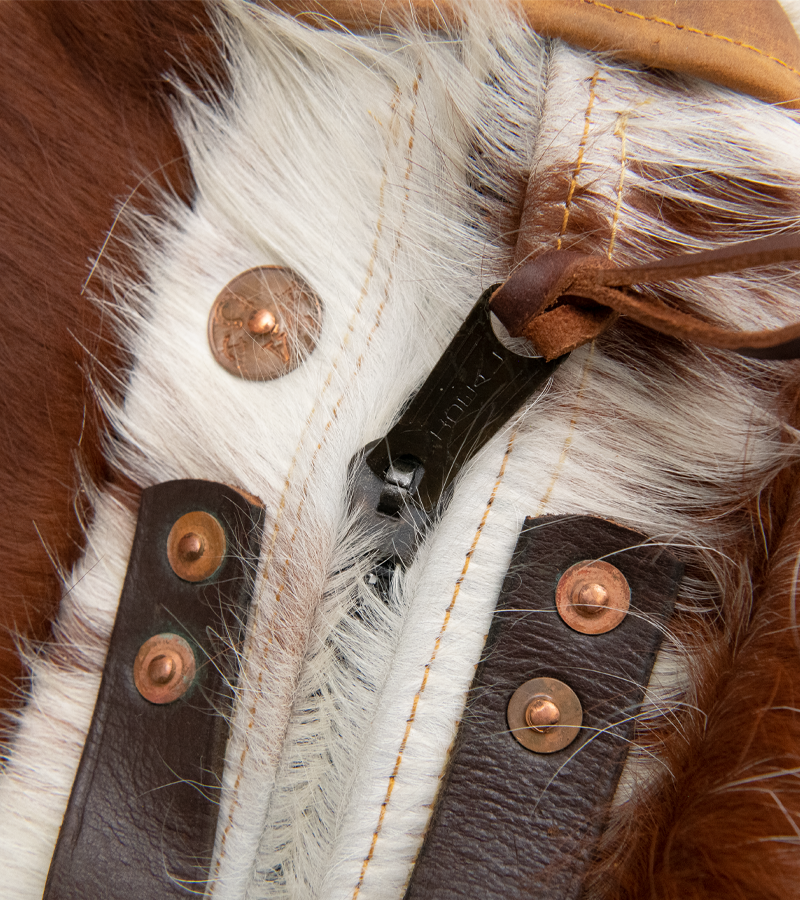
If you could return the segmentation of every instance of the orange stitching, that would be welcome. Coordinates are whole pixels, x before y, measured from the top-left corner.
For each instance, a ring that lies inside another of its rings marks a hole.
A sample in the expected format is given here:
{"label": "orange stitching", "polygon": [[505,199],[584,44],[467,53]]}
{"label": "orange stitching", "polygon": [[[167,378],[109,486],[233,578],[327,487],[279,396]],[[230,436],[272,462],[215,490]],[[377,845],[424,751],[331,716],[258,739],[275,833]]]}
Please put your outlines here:
{"label": "orange stitching", "polygon": [[622,9],[594,0],[580,0],[585,4],[595,6],[619,14],[663,25],[725,42],[754,52],[780,65],[796,75],[800,75],[800,71],[794,68],[779,58],[769,54],[755,46],[711,32],[707,32],[691,26],[678,24],[662,18],[648,16]]}
{"label": "orange stitching", "polygon": [[591,123],[591,114],[595,99],[595,91],[599,73],[599,68],[593,74],[590,84],[590,94],[585,114],[584,129],[579,148],[575,167],[565,202],[563,218],[557,242],[556,249],[561,250],[562,239],[565,234],[569,218],[572,200],[582,166],[585,148]]}
{"label": "orange stitching", "polygon": [[[237,775],[233,790],[233,796],[226,826],[220,841],[220,850],[215,867],[215,878],[219,873],[220,866],[225,854],[225,845],[232,823],[233,814],[238,806],[238,792],[246,758],[249,751],[249,744],[245,743],[240,758]],[[307,494],[305,490],[319,452],[323,445],[323,441],[319,441],[312,457],[309,473],[301,489],[304,493],[297,510],[297,517],[301,515]],[[286,584],[285,577],[291,561],[291,556],[286,556],[281,574],[282,581],[275,598],[276,604],[280,602]],[[368,346],[380,322],[386,303],[385,297],[377,311],[376,318],[367,340]],[[328,432],[347,391],[343,391],[333,408],[331,416],[324,428],[324,433]],[[248,730],[252,730],[257,706],[255,700],[249,711]],[[260,692],[264,671],[263,665],[259,671],[256,687],[256,696]],[[365,354],[362,352],[356,362],[353,374],[358,373]],[[300,527],[298,523],[295,527],[290,538],[290,546],[293,546]],[[212,882],[208,897],[212,897],[216,882]],[[271,635],[268,642],[272,643]]]}
{"label": "orange stitching", "polygon": [[561,474],[562,469],[572,444],[574,431],[581,411],[581,402],[591,366],[596,342],[592,341],[589,354],[584,367],[567,436],[550,483],[539,505],[536,515],[537,518],[544,513],[555,485]]}
{"label": "orange stitching", "polygon": [[[549,485],[540,503],[535,517],[542,515],[548,503],[553,490],[560,476],[563,466],[572,444],[574,430],[580,411],[580,405],[592,359],[595,344],[592,342],[589,355],[585,363],[567,436]],[[569,216],[569,208],[579,173],[581,169],[587,140],[591,122],[591,113],[595,98],[595,90],[599,72],[598,68],[593,74],[590,85],[590,95],[585,115],[584,129],[579,148],[575,169],[565,204],[565,211],[560,235],[557,244],[557,249],[561,248],[562,238],[565,232]]]}
{"label": "orange stitching", "polygon": [[[412,167],[411,151],[413,151],[416,105],[419,83],[419,74],[412,85],[412,96],[414,100],[409,118],[410,137],[408,145],[409,155],[404,178],[406,190],[401,211],[401,226],[398,230],[389,263],[394,264],[398,251],[409,198],[408,182]],[[391,265],[384,288],[384,296],[376,314],[376,319],[368,336],[364,350],[359,356],[351,374],[350,385],[355,376],[360,370],[367,349],[379,324],[388,299],[389,291],[393,282],[393,269]],[[303,487],[304,493],[314,468],[318,454],[323,445],[324,438],[337,416],[339,408],[345,397],[347,391],[343,391],[333,408],[329,419],[324,428],[323,439],[317,444],[309,468],[309,476],[305,479]],[[280,602],[286,584],[285,577],[291,562],[291,555],[286,557],[281,575],[282,582],[276,595],[276,603]],[[290,548],[292,547],[300,527],[299,519],[303,509],[306,497],[305,492],[296,510],[298,522],[290,538]],[[384,178],[381,188],[379,203],[383,208],[383,193],[388,175],[388,171],[384,170]],[[376,258],[373,257],[368,275],[371,281]],[[373,246],[377,248],[378,235],[377,235]]]}
{"label": "orange stitching", "polygon": [[617,190],[617,195],[607,256],[609,260],[611,259],[615,243],[622,200],[625,174],[626,170],[626,130],[629,114],[625,113],[620,116],[618,125],[615,131],[615,136],[619,136],[621,142],[620,159],[620,175]]}
{"label": "orange stitching", "polygon": [[[380,238],[383,230],[385,189],[388,181],[388,163],[383,170],[379,193],[379,215],[367,270],[354,312],[348,323],[348,331],[321,391],[320,398],[324,395],[331,383],[344,349],[348,344],[357,319],[361,312],[374,272]],[[244,763],[249,751],[249,743],[245,742],[239,761],[237,775],[233,788],[233,794],[225,828],[220,839],[220,848],[214,868],[214,878],[211,882],[208,894],[209,900],[213,896],[222,862],[225,856],[226,840],[232,826],[233,815],[238,807],[238,793],[244,768]],[[264,568],[266,573],[272,558],[293,472],[304,440],[317,409],[316,403],[308,416],[293,456],[284,486]],[[383,300],[377,311],[375,321],[367,339],[368,347],[380,322],[386,304],[388,289],[387,285]],[[302,510],[305,500],[305,492],[317,454],[322,445],[320,441],[315,451],[309,471],[301,489],[304,495],[298,510],[298,515]],[[390,108],[393,123],[401,93],[396,85]],[[324,429],[327,433],[347,390],[344,390],[340,396]],[[258,701],[254,701],[249,711],[247,730],[252,730]],[[259,671],[255,692],[257,698],[261,687],[264,670],[263,665]],[[351,380],[357,374],[364,357],[362,352],[351,375]],[[296,526],[289,542],[294,542],[299,526]],[[276,596],[276,602],[280,600],[285,581]],[[289,561],[287,557],[281,577],[284,577]],[[415,96],[418,85],[415,80],[414,89]],[[389,134],[393,130],[390,123]],[[407,167],[407,176],[411,170]]]}
{"label": "orange stitching", "polygon": [[446,612],[430,658],[425,667],[423,678],[413,702],[392,774],[389,779],[386,795],[382,804],[378,822],[373,833],[370,849],[363,862],[359,880],[352,896],[352,900],[356,900],[363,884],[368,866],[374,854],[375,848],[384,820],[411,730],[414,724],[419,701],[426,688],[430,671],[439,651],[442,640],[450,622],[451,616],[479,540],[491,509],[495,500],[498,489],[504,477],[508,459],[512,450],[518,428],[517,424],[510,436],[500,470],[480,523],[477,528],[470,548],[466,555],[460,575],[456,582],[452,598]]}

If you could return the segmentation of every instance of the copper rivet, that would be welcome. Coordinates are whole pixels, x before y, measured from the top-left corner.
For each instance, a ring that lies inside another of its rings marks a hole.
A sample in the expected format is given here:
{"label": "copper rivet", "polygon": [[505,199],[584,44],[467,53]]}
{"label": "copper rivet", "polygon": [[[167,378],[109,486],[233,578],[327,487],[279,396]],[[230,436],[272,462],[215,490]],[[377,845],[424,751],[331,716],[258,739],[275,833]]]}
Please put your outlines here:
{"label": "copper rivet", "polygon": [[248,329],[252,334],[261,335],[270,333],[274,331],[277,325],[276,319],[273,313],[267,309],[259,309],[252,313],[248,321]]}
{"label": "copper rivet", "polygon": [[176,667],[174,657],[162,654],[153,658],[148,665],[147,673],[150,680],[155,684],[162,685],[168,683],[174,675]]}
{"label": "copper rivet", "polygon": [[217,520],[207,512],[195,511],[181,516],[172,527],[167,540],[167,553],[170,564],[176,575],[189,582],[198,582],[209,578],[219,567],[225,555],[226,545],[225,533]]}
{"label": "copper rivet", "polygon": [[539,732],[543,733],[559,723],[560,717],[560,712],[558,708],[549,697],[537,697],[530,702],[525,712],[525,719],[528,726]]}
{"label": "copper rivet", "polygon": [[508,724],[515,739],[526,748],[539,753],[551,753],[562,749],[572,743],[578,735],[582,721],[582,708],[578,697],[564,682],[548,677],[540,677],[526,682],[517,689],[512,696],[507,709]]}
{"label": "copper rivet", "polygon": [[313,290],[292,270],[276,266],[267,266],[251,269],[239,275],[226,285],[215,300],[209,318],[208,331],[209,343],[216,361],[232,374],[247,380],[270,380],[286,374],[301,364],[313,350],[319,337],[321,326],[321,303]]}
{"label": "copper rivet", "polygon": [[630,606],[630,589],[624,575],[614,566],[602,560],[586,560],[573,565],[563,574],[556,588],[556,606],[563,621],[573,630],[587,634],[601,634],[613,630],[625,619]]}
{"label": "copper rivet", "polygon": [[575,595],[575,607],[579,614],[590,617],[599,614],[608,606],[609,598],[609,594],[606,588],[600,583],[594,582],[582,585]]}
{"label": "copper rivet", "polygon": [[179,540],[177,546],[177,551],[181,560],[187,563],[195,562],[203,555],[205,548],[205,543],[201,535],[191,532],[187,532]]}
{"label": "copper rivet", "polygon": [[195,657],[188,643],[179,636],[169,632],[151,637],[140,647],[133,665],[134,681],[138,691],[148,701],[155,704],[164,704],[174,702],[187,691],[195,676],[196,670]]}

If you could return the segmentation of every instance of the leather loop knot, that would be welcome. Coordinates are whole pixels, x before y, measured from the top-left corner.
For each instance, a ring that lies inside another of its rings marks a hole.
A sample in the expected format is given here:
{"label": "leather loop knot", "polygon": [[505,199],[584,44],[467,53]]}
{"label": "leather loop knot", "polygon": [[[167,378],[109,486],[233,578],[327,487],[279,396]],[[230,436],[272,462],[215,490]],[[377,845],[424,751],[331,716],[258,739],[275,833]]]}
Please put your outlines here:
{"label": "leather loop knot", "polygon": [[513,337],[526,337],[538,352],[549,361],[594,339],[610,327],[621,314],[660,333],[706,346],[734,351],[746,356],[765,359],[791,359],[800,357],[800,322],[780,328],[755,331],[737,331],[710,323],[692,314],[679,311],[655,298],[618,290],[618,287],[698,277],[800,260],[800,235],[793,234],[730,245],[717,250],[671,258],[636,268],[619,268],[605,258],[591,256],[574,251],[548,251],[520,267],[492,296],[491,309]]}

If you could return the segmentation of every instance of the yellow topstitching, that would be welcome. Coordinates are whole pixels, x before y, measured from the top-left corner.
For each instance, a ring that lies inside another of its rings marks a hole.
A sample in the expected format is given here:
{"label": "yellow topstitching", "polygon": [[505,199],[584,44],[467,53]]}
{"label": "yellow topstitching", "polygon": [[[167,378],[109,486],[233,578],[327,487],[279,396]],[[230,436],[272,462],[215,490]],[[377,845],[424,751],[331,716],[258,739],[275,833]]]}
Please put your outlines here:
{"label": "yellow topstitching", "polygon": [[[379,213],[368,266],[355,309],[348,323],[348,330],[339,353],[333,363],[320,394],[320,399],[324,396],[332,381],[350,337],[354,332],[356,321],[359,317],[373,277],[385,214],[385,191],[388,180],[388,161],[384,164],[379,191]],[[316,403],[307,418],[291,462],[284,485],[268,550],[264,571],[268,571],[276,544],[294,470],[305,438],[318,408]],[[233,817],[238,805],[238,795],[245,762],[250,746],[246,740],[239,759],[232,797],[225,827],[220,839],[220,847],[215,864],[214,877],[209,886],[208,899],[213,896],[222,861],[225,856],[227,838],[233,823]],[[388,284],[383,299],[376,313],[375,321],[367,339],[368,347],[380,322],[387,300]],[[315,451],[309,471],[301,487],[302,499],[297,511],[299,516],[304,504],[307,485],[313,471],[314,462],[321,446],[321,441]],[[391,103],[391,116],[389,135],[393,132],[401,91],[397,85]],[[326,434],[346,393],[345,387],[336,403],[324,430]],[[255,700],[249,710],[248,730],[252,730],[257,706]],[[264,670],[261,665],[255,688],[256,699],[260,691]],[[358,372],[364,356],[362,352],[351,375],[351,380]],[[279,600],[286,583],[282,583],[275,600]],[[282,573],[282,580],[290,559],[286,559]],[[297,525],[289,541],[294,542],[297,532]],[[414,108],[411,113],[412,143]],[[418,84],[415,80],[413,93],[416,97]],[[410,159],[405,178],[410,176]]]}
{"label": "yellow topstitching", "polygon": [[800,75],[800,71],[794,68],[779,58],[768,53],[753,45],[738,41],[728,37],[686,25],[682,25],[659,17],[652,17],[615,7],[597,0],[579,0],[584,4],[594,6],[617,14],[655,23],[681,30],[716,40],[722,41],[756,53],[771,61],[776,63],[796,75]]}
{"label": "yellow topstitching", "polygon": [[626,132],[629,115],[627,112],[620,115],[617,127],[614,132],[620,139],[620,174],[617,189],[617,193],[607,257],[610,260],[612,256],[615,244],[623,195],[624,182],[626,169]]}
{"label": "yellow topstitching", "polygon": [[563,237],[567,229],[573,196],[577,185],[577,181],[582,168],[586,144],[591,124],[591,114],[595,99],[599,69],[596,69],[591,79],[589,98],[584,119],[584,127],[577,158],[564,206],[564,211],[560,230],[556,246],[557,251],[561,249]]}
{"label": "yellow topstitching", "polygon": [[516,426],[509,439],[502,463],[494,486],[464,562],[460,575],[456,582],[451,600],[448,606],[430,658],[425,667],[421,684],[414,697],[411,710],[392,773],[389,779],[386,793],[368,853],[363,862],[359,879],[351,899],[356,900],[363,884],[367,869],[374,855],[375,847],[383,825],[387,807],[390,801],[396,780],[411,731],[415,721],[419,702],[426,688],[430,671],[439,651],[442,640],[450,622],[451,616],[482,532],[502,481],[517,432]]}

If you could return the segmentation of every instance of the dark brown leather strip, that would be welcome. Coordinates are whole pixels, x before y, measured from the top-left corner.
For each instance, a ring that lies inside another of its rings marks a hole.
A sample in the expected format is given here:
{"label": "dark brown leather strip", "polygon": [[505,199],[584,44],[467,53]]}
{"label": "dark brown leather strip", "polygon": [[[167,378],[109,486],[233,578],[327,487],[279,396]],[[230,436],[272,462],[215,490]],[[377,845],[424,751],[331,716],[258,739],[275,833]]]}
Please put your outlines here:
{"label": "dark brown leather strip", "polygon": [[735,351],[741,355],[775,359],[791,359],[796,357],[800,341],[800,322],[780,328],[760,331],[736,331],[706,323],[694,316],[680,312],[653,298],[648,298],[593,284],[578,278],[569,290],[580,296],[585,297],[591,294],[592,299],[660,333],[707,346]]}
{"label": "dark brown leather strip", "polygon": [[[598,518],[564,516],[527,519],[509,567],[481,664],[476,674],[447,773],[405,900],[565,900],[579,896],[585,870],[612,799],[634,730],[634,722],[683,570],[680,562],[660,547],[648,545],[643,535]],[[542,755],[524,749],[510,733],[505,714],[512,694],[524,681],[543,676],[563,680],[578,696],[584,709],[582,734],[570,745],[552,754]],[[581,634],[568,627],[556,611],[555,592],[560,576],[576,562],[600,558],[618,568],[630,583],[631,610],[617,628],[604,634]]]}
{"label": "dark brown leather strip", "polygon": [[[215,837],[219,790],[233,689],[237,678],[236,644],[241,640],[249,605],[263,511],[228,486],[202,481],[177,481],[156,486],[143,491],[136,533],[94,715],[51,866],[44,895],[45,900],[162,900],[202,896]],[[190,647],[196,661],[196,675],[186,693],[171,703],[157,704],[144,699],[134,683],[134,664],[143,642],[166,631],[178,635]],[[222,525],[227,548],[219,568],[205,580],[192,583],[175,574],[167,557],[167,540],[174,523],[184,514],[198,510],[209,513]]]}
{"label": "dark brown leather strip", "polygon": [[614,267],[609,261],[601,257],[594,257],[575,251],[557,250],[546,252],[516,269],[508,280],[500,286],[491,298],[491,308],[512,336],[522,336],[530,322],[553,306],[563,296],[568,294],[575,279],[587,269]]}
{"label": "dark brown leather strip", "polygon": [[546,359],[553,359],[595,338],[615,321],[616,315],[601,315],[600,309],[611,310],[666,335],[720,349],[732,350],[746,356],[769,359],[792,359],[800,356],[800,322],[780,328],[756,331],[736,331],[718,326],[672,308],[655,298],[620,291],[612,287],[685,279],[800,261],[800,234],[789,234],[730,245],[717,250],[671,258],[636,268],[617,268],[605,258],[588,256],[572,251],[549,251],[520,267],[492,296],[491,307],[512,336],[526,336]]}
{"label": "dark brown leather strip", "polygon": [[800,261],[800,233],[790,233],[744,242],[737,242],[714,250],[668,258],[645,266],[626,268],[609,266],[605,271],[596,273],[595,283],[617,287],[705,276],[727,272],[743,271],[752,268]]}

